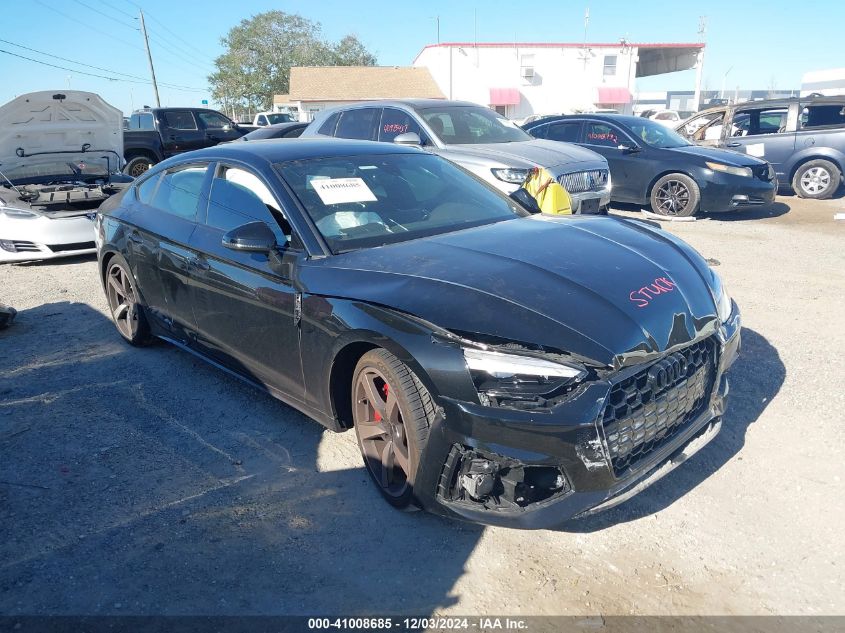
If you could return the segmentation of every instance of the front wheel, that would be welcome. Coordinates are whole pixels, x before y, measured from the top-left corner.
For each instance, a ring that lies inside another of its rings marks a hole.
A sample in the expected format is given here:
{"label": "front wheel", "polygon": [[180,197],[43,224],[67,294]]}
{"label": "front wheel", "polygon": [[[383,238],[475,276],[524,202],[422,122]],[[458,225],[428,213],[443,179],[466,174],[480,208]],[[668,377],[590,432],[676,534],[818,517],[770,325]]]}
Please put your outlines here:
{"label": "front wheel", "polygon": [[800,166],[793,177],[792,188],[800,198],[820,199],[826,199],[831,197],[839,187],[841,175],[837,166],[826,160],[812,160]]}
{"label": "front wheel", "polygon": [[105,280],[106,293],[110,311],[114,322],[119,333],[129,343],[136,346],[148,345],[152,339],[148,323],[143,312],[143,308],[138,301],[138,296],[128,264],[121,256],[115,255],[108,263]]}
{"label": "front wheel", "polygon": [[698,208],[700,200],[700,192],[697,183],[686,174],[674,173],[661,177],[653,186],[650,198],[651,207],[654,213],[665,216],[684,217],[694,215]]}
{"label": "front wheel", "polygon": [[434,414],[434,404],[429,392],[413,372],[393,354],[383,349],[374,349],[363,355],[355,368],[352,384],[352,407],[354,424],[359,445],[368,473],[387,501],[396,508],[406,508],[414,499],[413,486]]}

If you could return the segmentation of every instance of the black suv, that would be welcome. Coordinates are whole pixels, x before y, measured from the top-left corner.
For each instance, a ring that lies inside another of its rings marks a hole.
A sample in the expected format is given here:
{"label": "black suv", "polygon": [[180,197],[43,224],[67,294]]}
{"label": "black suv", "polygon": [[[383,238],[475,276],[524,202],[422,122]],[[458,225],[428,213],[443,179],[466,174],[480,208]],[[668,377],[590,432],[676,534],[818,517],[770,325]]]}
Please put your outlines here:
{"label": "black suv", "polygon": [[219,143],[235,140],[255,128],[241,126],[219,112],[211,109],[195,108],[145,108],[132,113],[127,126],[124,130],[124,156],[127,162],[123,172],[135,177],[145,172],[150,166],[176,154],[215,145]]}
{"label": "black suv", "polygon": [[845,97],[809,97],[748,102],[711,108],[681,123],[675,130],[698,144],[730,149],[765,159],[773,165],[780,183],[789,184],[799,197],[823,199],[833,196],[842,181],[842,173],[845,168]]}

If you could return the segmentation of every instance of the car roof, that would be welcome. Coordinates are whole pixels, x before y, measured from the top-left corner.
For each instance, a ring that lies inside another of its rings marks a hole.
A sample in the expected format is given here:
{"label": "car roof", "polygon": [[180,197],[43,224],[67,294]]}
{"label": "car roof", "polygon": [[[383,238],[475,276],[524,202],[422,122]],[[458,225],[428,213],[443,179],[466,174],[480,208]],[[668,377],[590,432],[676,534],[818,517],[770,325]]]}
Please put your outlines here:
{"label": "car roof", "polygon": [[382,100],[364,101],[352,104],[348,104],[331,109],[338,110],[347,109],[353,107],[370,107],[401,106],[410,107],[414,109],[425,109],[435,107],[453,106],[468,107],[483,107],[476,103],[466,101],[426,98],[416,98],[412,99],[388,99]]}
{"label": "car roof", "polygon": [[635,124],[642,123],[645,118],[636,116],[616,114],[596,113],[583,113],[579,114],[551,116],[531,122],[524,127],[535,127],[539,125],[557,121],[581,119],[590,119],[620,124],[628,126]]}
{"label": "car roof", "polygon": [[417,147],[380,142],[327,138],[297,138],[295,139],[261,139],[246,143],[228,143],[207,148],[184,154],[177,155],[178,159],[190,156],[191,159],[212,160],[219,158],[227,158],[247,160],[251,157],[256,157],[272,163],[308,159],[342,156],[427,153]]}
{"label": "car roof", "polygon": [[804,105],[845,105],[845,95],[839,95],[837,96],[807,97],[795,97],[776,99],[771,99],[747,101],[731,104],[724,104],[718,105],[702,110],[695,114],[700,114],[708,112],[711,110],[721,110],[727,108],[766,107],[788,106],[794,103],[800,103]]}

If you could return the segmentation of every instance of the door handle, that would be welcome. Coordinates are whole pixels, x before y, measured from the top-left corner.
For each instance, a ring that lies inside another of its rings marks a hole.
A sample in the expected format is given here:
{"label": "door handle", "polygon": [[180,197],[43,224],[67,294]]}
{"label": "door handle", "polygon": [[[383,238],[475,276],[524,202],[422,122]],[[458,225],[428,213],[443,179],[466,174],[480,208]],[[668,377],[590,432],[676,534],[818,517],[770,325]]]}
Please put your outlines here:
{"label": "door handle", "polygon": [[136,231],[132,231],[127,238],[129,242],[136,244],[141,244],[142,240],[138,232]]}
{"label": "door handle", "polygon": [[738,142],[732,142],[725,145],[728,147],[740,147],[742,144]]}

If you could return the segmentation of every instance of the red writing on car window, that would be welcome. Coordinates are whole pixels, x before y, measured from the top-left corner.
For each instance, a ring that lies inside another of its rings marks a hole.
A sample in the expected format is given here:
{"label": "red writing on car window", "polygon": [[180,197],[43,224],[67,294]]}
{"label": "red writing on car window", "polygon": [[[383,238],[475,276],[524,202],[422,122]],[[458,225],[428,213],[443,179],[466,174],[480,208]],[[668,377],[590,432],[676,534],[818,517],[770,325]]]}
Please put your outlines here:
{"label": "red writing on car window", "polygon": [[592,132],[588,134],[588,140],[601,141],[608,142],[612,144],[617,144],[619,138],[615,134],[611,132],[601,133],[594,133]]}
{"label": "red writing on car window", "polygon": [[668,277],[660,277],[655,279],[653,283],[647,285],[637,290],[632,291],[629,295],[629,299],[636,304],[638,308],[643,308],[649,305],[650,301],[660,294],[671,292],[676,288],[676,284]]}
{"label": "red writing on car window", "polygon": [[383,129],[384,133],[392,133],[401,134],[407,132],[409,125],[407,124],[384,124]]}

